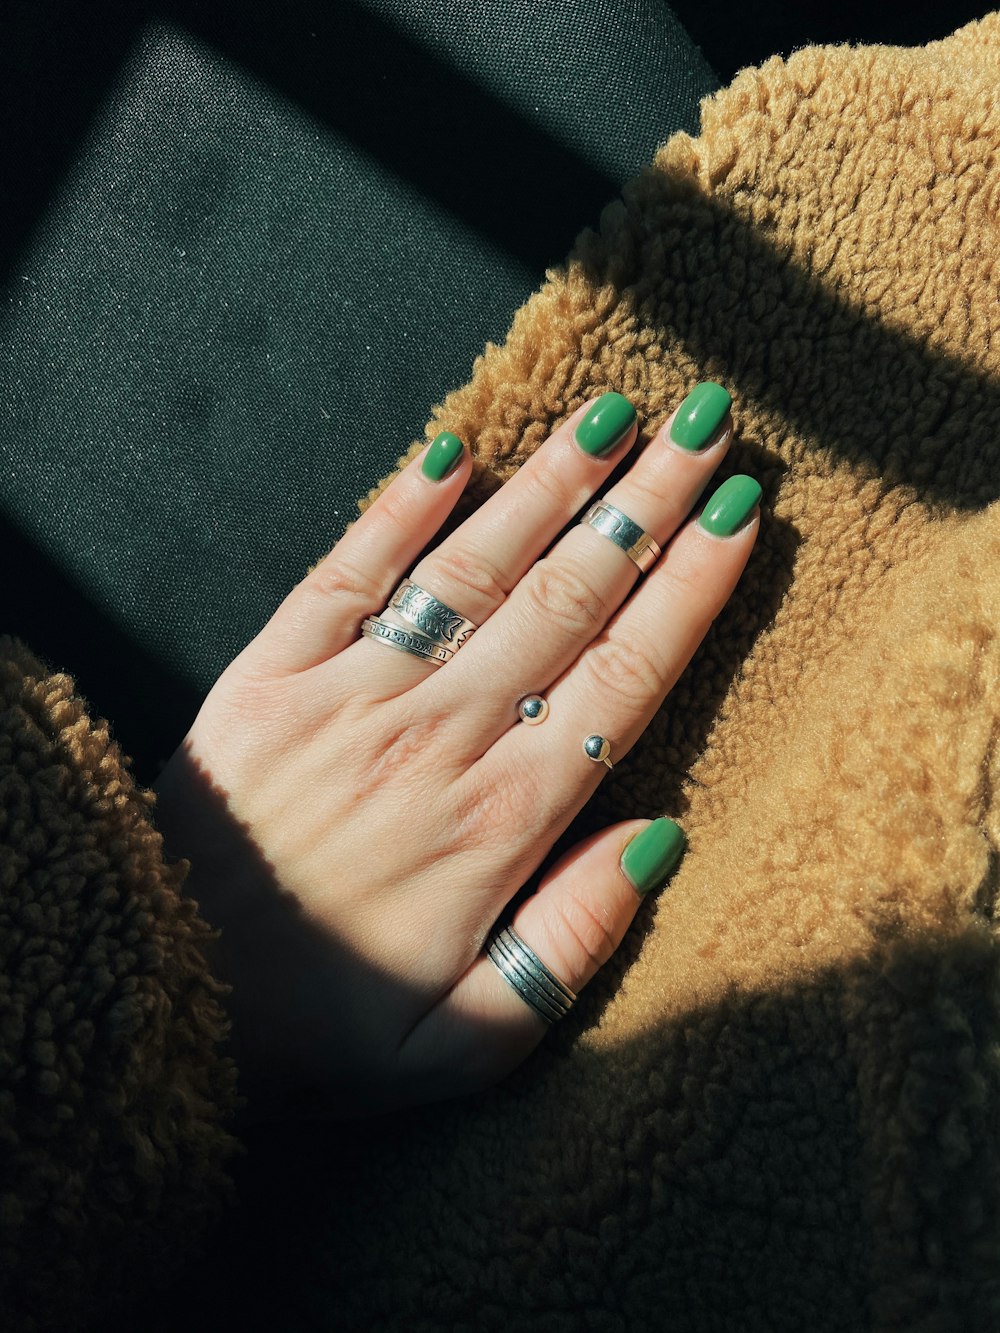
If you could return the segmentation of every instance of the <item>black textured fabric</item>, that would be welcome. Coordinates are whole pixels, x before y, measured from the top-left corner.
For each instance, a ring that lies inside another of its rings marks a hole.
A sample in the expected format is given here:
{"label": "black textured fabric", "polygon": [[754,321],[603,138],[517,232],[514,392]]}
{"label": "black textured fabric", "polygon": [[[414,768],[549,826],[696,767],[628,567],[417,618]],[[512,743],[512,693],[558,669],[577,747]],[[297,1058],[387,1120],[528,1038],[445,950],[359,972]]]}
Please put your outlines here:
{"label": "black textured fabric", "polygon": [[728,83],[740,69],[761,63],[776,53],[785,56],[808,44],[878,44],[918,46],[944,38],[959,27],[996,9],[995,0],[953,0],[946,6],[939,0],[883,0],[877,5],[868,0],[809,0],[808,4],[790,5],[787,0],[757,0],[752,6],[731,0],[708,4],[701,0],[673,0],[673,11],[702,50],[724,83]]}
{"label": "black textured fabric", "polygon": [[[292,3],[276,6],[174,4],[155,17],[129,10],[111,39],[105,90],[54,189],[8,269],[0,329],[0,453],[4,572],[0,625],[76,676],[96,709],[114,719],[116,733],[147,782],[184,732],[202,695],[302,573],[356,515],[355,502],[420,432],[432,402],[465,379],[484,340],[503,337],[512,314],[622,184],[676,128],[696,129],[698,100],[715,86],[711,72],[666,7],[652,0],[473,3]],[[34,10],[40,105],[58,72],[44,67],[42,21]]]}

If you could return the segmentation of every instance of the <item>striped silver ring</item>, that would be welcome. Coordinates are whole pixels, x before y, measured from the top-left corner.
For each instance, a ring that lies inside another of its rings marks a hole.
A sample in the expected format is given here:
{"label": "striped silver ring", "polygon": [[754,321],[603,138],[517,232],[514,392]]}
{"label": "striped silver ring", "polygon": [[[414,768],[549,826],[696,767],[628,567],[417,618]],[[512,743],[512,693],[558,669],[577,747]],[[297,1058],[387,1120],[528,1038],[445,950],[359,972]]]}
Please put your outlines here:
{"label": "striped silver ring", "polygon": [[492,936],[488,956],[514,991],[549,1025],[566,1015],[577,998],[576,994],[550,970],[524,942],[510,925]]}

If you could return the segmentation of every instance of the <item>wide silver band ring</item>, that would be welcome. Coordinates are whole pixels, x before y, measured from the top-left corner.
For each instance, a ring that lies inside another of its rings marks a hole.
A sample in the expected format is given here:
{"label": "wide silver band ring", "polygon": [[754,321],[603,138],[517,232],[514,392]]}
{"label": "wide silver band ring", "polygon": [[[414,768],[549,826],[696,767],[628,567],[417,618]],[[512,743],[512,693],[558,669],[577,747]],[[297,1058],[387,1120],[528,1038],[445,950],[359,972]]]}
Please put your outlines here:
{"label": "wide silver band ring", "polygon": [[619,547],[637,566],[642,573],[646,573],[660,556],[661,549],[650,534],[617,508],[605,501],[598,501],[589,508],[581,522],[588,524]]}
{"label": "wide silver band ring", "polygon": [[422,634],[404,629],[375,617],[369,617],[363,622],[362,631],[364,636],[430,662],[436,665],[442,665],[452,658],[455,650],[438,643]]}
{"label": "wide silver band ring", "polygon": [[398,586],[387,607],[435,642],[458,650],[477,628],[475,624],[444,604],[424,589],[407,578]]}
{"label": "wide silver band ring", "polygon": [[488,955],[509,985],[540,1017],[550,1024],[565,1016],[577,998],[576,994],[548,969],[509,925],[492,937]]}

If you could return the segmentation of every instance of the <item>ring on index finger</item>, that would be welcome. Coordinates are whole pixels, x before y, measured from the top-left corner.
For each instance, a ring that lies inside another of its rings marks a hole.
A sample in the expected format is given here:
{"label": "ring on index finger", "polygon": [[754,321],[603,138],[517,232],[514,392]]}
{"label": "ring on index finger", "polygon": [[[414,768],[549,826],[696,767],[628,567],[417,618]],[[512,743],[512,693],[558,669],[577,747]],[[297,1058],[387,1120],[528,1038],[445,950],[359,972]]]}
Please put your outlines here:
{"label": "ring on index finger", "polygon": [[451,647],[456,652],[478,628],[475,624],[437,599],[430,593],[407,578],[399,585],[389,602],[389,607],[427,637]]}
{"label": "ring on index finger", "polygon": [[407,577],[396,589],[384,611],[376,616],[367,617],[362,626],[362,635],[438,666],[447,663],[476,630],[475,624],[440,601]]}

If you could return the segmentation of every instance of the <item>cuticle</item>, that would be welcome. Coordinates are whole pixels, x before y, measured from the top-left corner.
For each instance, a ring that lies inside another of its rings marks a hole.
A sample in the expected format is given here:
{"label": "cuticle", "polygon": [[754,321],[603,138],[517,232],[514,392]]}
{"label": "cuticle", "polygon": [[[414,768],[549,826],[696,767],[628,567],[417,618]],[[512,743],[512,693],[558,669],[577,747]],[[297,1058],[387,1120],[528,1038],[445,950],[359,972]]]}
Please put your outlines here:
{"label": "cuticle", "polygon": [[703,458],[719,447],[730,443],[733,435],[733,429],[731,426],[711,443],[699,450],[687,449],[675,442],[671,437],[669,428],[664,431],[664,437],[668,446],[677,452],[687,457]]}
{"label": "cuticle", "polygon": [[737,537],[760,516],[759,502],[740,526],[734,532],[725,535],[713,533],[703,526],[701,522],[702,514],[698,516],[696,523],[703,533],[714,540],[724,542],[732,540]]}
{"label": "cuticle", "polygon": [[583,448],[578,442],[574,431],[571,438],[573,447],[581,454],[593,461],[601,463],[606,463],[622,445],[629,436],[628,429],[617,441],[600,453],[592,453]]}

